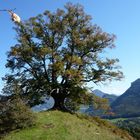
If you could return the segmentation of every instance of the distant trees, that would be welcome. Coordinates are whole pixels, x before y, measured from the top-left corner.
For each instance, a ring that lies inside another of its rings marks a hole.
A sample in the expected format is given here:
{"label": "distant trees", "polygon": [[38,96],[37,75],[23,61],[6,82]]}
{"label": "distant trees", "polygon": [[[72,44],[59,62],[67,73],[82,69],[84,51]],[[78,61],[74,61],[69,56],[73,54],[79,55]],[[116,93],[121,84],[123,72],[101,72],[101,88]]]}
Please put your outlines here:
{"label": "distant trees", "polygon": [[67,3],[64,10],[58,8],[56,12],[45,11],[43,14],[31,18],[25,22],[23,22],[15,27],[17,34],[17,44],[11,47],[11,49],[8,53],[8,55],[6,67],[10,69],[11,73],[7,74],[5,77],[8,86],[16,80],[21,89],[20,96],[26,100],[31,107],[42,102],[43,97],[50,96],[54,99],[55,103],[53,109],[57,109],[65,111],[70,110],[74,110],[76,106],[82,103],[89,103],[90,98],[91,96],[88,92],[86,85],[87,82],[91,82],[95,83],[121,79],[123,75],[116,64],[120,60],[116,59],[103,58],[101,54],[105,52],[105,49],[111,49],[115,47],[114,42],[115,36],[102,31],[101,28],[96,25],[92,25],[91,18],[90,16],[85,14],[82,6],[78,4],[74,5],[70,3]]}
{"label": "distant trees", "polygon": [[120,128],[129,132],[131,136],[132,136],[138,140],[140,139],[140,118],[138,117],[134,118],[127,118],[123,120],[123,118],[121,121],[121,119],[113,123],[116,125]]}

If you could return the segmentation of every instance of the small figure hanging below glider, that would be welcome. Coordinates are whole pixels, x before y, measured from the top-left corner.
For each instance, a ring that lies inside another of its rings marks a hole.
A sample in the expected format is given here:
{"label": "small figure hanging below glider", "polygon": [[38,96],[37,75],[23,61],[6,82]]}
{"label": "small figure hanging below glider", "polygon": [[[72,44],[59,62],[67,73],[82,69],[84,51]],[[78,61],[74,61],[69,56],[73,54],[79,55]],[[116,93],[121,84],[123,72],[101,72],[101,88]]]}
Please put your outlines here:
{"label": "small figure hanging below glider", "polygon": [[[10,14],[12,21],[17,22],[15,23],[20,23],[21,21],[20,17],[15,13],[14,14],[13,10],[9,10],[3,9],[5,10],[0,10],[1,11],[6,11]],[[14,8],[14,10],[15,10],[15,9]]]}

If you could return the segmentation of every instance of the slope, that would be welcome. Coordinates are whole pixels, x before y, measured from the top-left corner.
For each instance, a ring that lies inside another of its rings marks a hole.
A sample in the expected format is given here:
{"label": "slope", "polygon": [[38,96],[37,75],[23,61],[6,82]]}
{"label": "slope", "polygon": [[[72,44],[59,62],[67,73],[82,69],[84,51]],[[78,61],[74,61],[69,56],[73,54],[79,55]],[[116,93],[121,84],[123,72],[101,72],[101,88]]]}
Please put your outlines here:
{"label": "slope", "polygon": [[95,118],[87,117],[80,115],[73,115],[71,114],[58,111],[49,111],[45,112],[37,113],[37,125],[32,128],[25,129],[20,131],[17,131],[13,132],[4,138],[4,140],[133,140],[127,133],[120,130],[114,126],[113,126],[107,122],[106,121]]}

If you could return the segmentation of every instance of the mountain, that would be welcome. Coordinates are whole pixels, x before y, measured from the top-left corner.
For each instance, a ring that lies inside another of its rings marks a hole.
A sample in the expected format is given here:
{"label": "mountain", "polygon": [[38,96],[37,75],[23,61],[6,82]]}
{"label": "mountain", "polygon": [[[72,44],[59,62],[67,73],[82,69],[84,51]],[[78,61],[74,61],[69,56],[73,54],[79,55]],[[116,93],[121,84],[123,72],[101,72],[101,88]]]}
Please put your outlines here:
{"label": "mountain", "polygon": [[0,95],[0,100],[2,100],[5,96],[4,97],[1,93]]}
{"label": "mountain", "polygon": [[53,98],[48,98],[50,99],[45,99],[43,104],[36,105],[32,107],[32,111],[37,112],[44,111],[49,109],[53,107],[54,103],[54,102]]}
{"label": "mountain", "polygon": [[3,96],[0,94],[0,100],[1,100]]}
{"label": "mountain", "polygon": [[115,100],[111,105],[112,111],[117,115],[129,116],[130,114],[130,116],[133,115],[137,115],[139,114],[140,116],[140,79],[135,80],[137,81],[132,82],[130,88],[124,93]]}
{"label": "mountain", "polygon": [[110,104],[115,101],[118,97],[117,95],[105,93],[97,89],[93,91],[93,95],[94,94],[99,97],[108,99],[108,100]]}
{"label": "mountain", "polygon": [[94,94],[99,97],[102,97],[108,93],[105,93],[97,89],[96,88],[93,92],[93,94]]}
{"label": "mountain", "polygon": [[94,117],[88,117],[78,114],[76,115],[64,112],[58,111],[46,111],[44,112],[36,113],[37,121],[36,125],[30,128],[25,129],[21,130],[15,131],[5,136],[3,140],[52,140],[133,140],[133,138],[126,132],[114,126],[110,123],[104,120]]}
{"label": "mountain", "polygon": [[7,96],[0,94],[0,102],[4,102],[8,100],[10,96]]}
{"label": "mountain", "polygon": [[104,98],[108,99],[108,100],[110,104],[114,102],[118,97],[117,95],[111,94],[105,94],[105,96],[104,94],[102,98]]}
{"label": "mountain", "polygon": [[[108,94],[101,91],[97,89],[92,92],[92,93],[101,98],[105,98],[108,99],[109,103],[110,104],[117,99],[118,96],[113,94]],[[89,105],[86,109],[85,107],[83,112],[91,116],[100,116],[104,115],[104,111],[102,110],[96,110],[93,105]]]}

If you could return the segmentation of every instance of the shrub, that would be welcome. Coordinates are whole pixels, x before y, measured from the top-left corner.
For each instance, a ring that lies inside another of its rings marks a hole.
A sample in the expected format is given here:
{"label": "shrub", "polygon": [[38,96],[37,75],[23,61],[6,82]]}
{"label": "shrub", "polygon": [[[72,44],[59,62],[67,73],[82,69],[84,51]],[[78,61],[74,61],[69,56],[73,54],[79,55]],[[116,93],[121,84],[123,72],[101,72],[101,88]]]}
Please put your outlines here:
{"label": "shrub", "polygon": [[19,97],[13,98],[13,97],[8,100],[3,102],[0,102],[0,134],[4,134],[10,131],[17,129],[22,129],[28,127],[29,127],[35,124],[35,117],[33,113],[31,111],[24,103]]}

